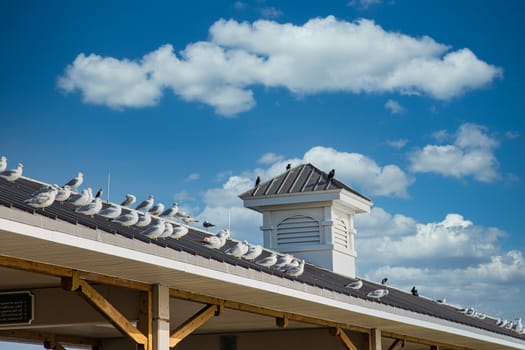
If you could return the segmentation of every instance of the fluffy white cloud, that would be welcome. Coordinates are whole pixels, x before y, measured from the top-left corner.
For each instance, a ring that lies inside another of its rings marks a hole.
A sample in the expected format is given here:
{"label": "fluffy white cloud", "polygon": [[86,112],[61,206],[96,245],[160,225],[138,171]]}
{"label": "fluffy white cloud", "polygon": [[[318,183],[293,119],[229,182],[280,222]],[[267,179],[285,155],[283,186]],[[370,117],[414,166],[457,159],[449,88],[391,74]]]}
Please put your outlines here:
{"label": "fluffy white cloud", "polygon": [[498,170],[499,164],[494,153],[495,148],[498,146],[498,142],[487,134],[487,129],[483,126],[467,123],[460,126],[458,130],[453,144],[441,145],[427,145],[421,149],[418,149],[409,156],[411,163],[411,170],[415,172],[434,172],[445,176],[449,176],[459,178],[466,176],[473,176],[476,180],[484,182],[492,182],[496,180],[500,177]]}
{"label": "fluffy white cloud", "polygon": [[405,147],[408,142],[408,140],[406,139],[398,139],[400,140],[395,140],[387,141],[387,144],[392,147],[397,149],[401,149],[401,148]]}
{"label": "fluffy white cloud", "polygon": [[383,3],[382,2],[382,0],[352,0],[347,3],[347,6],[355,7],[361,9],[368,9],[371,5],[375,5]]}
{"label": "fluffy white cloud", "polygon": [[258,163],[266,164],[270,164],[275,163],[281,161],[284,157],[280,155],[275,154],[275,153],[270,152],[265,154],[259,158]]}
{"label": "fluffy white cloud", "polygon": [[405,110],[405,108],[400,105],[397,101],[390,99],[385,103],[385,108],[389,110],[392,114],[400,114],[404,112]]}
{"label": "fluffy white cloud", "polygon": [[423,93],[438,99],[447,99],[487,84],[501,75],[501,69],[479,60],[468,48],[450,52],[450,48],[426,36],[417,38],[395,32],[386,31],[372,21],[363,19],[355,22],[348,22],[329,16],[325,18],[313,18],[302,25],[282,24],[268,20],[260,20],[253,23],[219,20],[210,27],[210,41],[190,43],[176,56],[171,45],[165,45],[137,60],[131,60],[80,54],[66,69],[57,84],[66,92],[81,91],[85,102],[106,105],[118,108],[156,105],[166,87],[185,100],[203,103],[213,107],[218,114],[229,116],[249,110],[256,105],[250,86],[284,87],[296,94],[311,94],[330,91],[363,92],[380,92]]}

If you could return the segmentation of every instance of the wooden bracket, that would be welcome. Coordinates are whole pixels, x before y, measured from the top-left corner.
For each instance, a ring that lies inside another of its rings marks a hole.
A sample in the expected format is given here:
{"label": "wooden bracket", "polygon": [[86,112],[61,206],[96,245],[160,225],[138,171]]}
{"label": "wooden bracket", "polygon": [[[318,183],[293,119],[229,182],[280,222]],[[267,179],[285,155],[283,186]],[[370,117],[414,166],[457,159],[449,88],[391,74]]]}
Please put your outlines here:
{"label": "wooden bracket", "polygon": [[329,329],[331,334],[338,337],[341,342],[347,349],[352,350],[357,350],[357,348],[353,343],[346,333],[345,334],[344,330],[339,327],[335,327],[337,328],[331,328]]}
{"label": "wooden bracket", "polygon": [[289,321],[287,316],[285,315],[282,317],[276,317],[275,322],[276,320],[276,326],[280,328],[286,328],[288,325]]}
{"label": "wooden bracket", "polygon": [[213,304],[209,304],[204,307],[176,329],[173,332],[170,336],[170,348],[175,346],[181,341],[214,316],[218,316],[222,311],[221,305]]}
{"label": "wooden bracket", "polygon": [[395,339],[393,343],[389,346],[388,350],[392,350],[399,349],[405,346],[405,340],[401,339]]}

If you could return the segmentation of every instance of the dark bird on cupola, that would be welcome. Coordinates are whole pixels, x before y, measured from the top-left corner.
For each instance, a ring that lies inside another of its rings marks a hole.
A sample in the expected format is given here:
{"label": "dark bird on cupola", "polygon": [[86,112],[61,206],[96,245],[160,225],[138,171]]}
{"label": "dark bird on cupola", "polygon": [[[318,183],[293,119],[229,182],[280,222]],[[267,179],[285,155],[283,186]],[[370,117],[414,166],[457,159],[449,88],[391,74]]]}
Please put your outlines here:
{"label": "dark bird on cupola", "polygon": [[261,181],[260,176],[257,176],[255,183],[255,187],[259,186]]}

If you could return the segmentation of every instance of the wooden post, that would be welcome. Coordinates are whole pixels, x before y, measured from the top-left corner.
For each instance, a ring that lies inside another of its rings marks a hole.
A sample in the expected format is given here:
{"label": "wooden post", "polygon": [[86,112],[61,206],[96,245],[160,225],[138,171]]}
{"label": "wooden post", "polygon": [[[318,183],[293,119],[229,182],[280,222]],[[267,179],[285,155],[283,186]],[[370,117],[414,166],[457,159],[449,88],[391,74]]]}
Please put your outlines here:
{"label": "wooden post", "polygon": [[152,313],[152,292],[149,291],[140,293],[139,310],[139,318],[138,322],[137,327],[148,339],[147,345],[147,349],[153,349],[152,340],[153,342],[152,329],[153,318]]}
{"label": "wooden post", "polygon": [[168,350],[170,347],[170,319],[169,296],[169,288],[157,284],[153,286],[152,301],[152,318],[153,322],[152,326],[153,346],[153,350]]}
{"label": "wooden post", "polygon": [[369,349],[372,350],[382,350],[381,331],[380,329],[374,328],[372,328],[370,333],[369,340],[370,338],[369,345]]}

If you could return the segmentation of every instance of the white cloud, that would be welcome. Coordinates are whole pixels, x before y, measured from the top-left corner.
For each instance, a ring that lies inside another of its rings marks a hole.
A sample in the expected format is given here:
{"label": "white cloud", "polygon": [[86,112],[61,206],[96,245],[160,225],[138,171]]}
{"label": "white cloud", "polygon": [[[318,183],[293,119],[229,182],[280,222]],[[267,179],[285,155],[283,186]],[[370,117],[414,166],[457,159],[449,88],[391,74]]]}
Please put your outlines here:
{"label": "white cloud", "polygon": [[392,147],[397,149],[401,149],[401,148],[405,147],[408,142],[408,140],[406,139],[398,139],[400,140],[395,140],[387,141],[387,144]]}
{"label": "white cloud", "polygon": [[200,178],[200,174],[196,173],[192,173],[188,175],[185,180],[187,182],[195,181],[199,179]]}
{"label": "white cloud", "polygon": [[397,101],[390,99],[385,103],[385,108],[389,110],[392,114],[400,114],[404,112],[405,110],[405,108],[400,105]]}
{"label": "white cloud", "polygon": [[494,153],[495,148],[498,146],[498,142],[487,134],[487,129],[483,126],[467,123],[460,126],[458,130],[453,144],[441,145],[428,145],[411,153],[409,157],[411,162],[411,170],[415,172],[434,172],[445,176],[449,176],[457,178],[468,176],[472,176],[477,180],[483,182],[492,182],[496,180],[500,177],[498,170],[499,164]]}
{"label": "white cloud", "polygon": [[165,45],[137,60],[132,60],[81,54],[66,68],[57,85],[66,92],[80,91],[86,103],[101,104],[116,108],[149,106],[157,104],[165,89],[170,89],[180,98],[209,105],[219,114],[229,116],[250,110],[256,105],[250,86],[283,87],[298,95],[337,91],[354,93],[391,92],[426,94],[437,99],[448,99],[470,90],[482,87],[501,75],[501,69],[480,60],[468,49],[453,51],[446,45],[438,43],[429,37],[413,37],[399,33],[386,31],[372,21],[364,19],[349,23],[330,16],[324,18],[313,18],[302,25],[282,24],[268,20],[260,20],[253,23],[219,20],[210,27],[210,41],[190,43],[177,55],[171,45]]}
{"label": "white cloud", "polygon": [[261,9],[261,13],[262,17],[267,18],[277,18],[283,15],[282,11],[274,7],[265,7]]}
{"label": "white cloud", "polygon": [[382,2],[382,0],[352,0],[347,3],[347,6],[355,7],[359,9],[368,9],[371,5],[375,5],[383,3]]}
{"label": "white cloud", "polygon": [[284,157],[280,155],[275,154],[275,153],[270,152],[265,154],[259,158],[258,163],[265,164],[270,164],[281,161]]}
{"label": "white cloud", "polygon": [[516,139],[520,137],[521,136],[519,132],[515,131],[508,131],[505,133],[505,137],[510,140]]}

